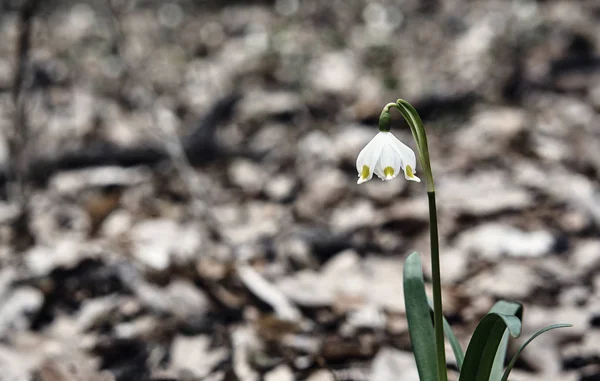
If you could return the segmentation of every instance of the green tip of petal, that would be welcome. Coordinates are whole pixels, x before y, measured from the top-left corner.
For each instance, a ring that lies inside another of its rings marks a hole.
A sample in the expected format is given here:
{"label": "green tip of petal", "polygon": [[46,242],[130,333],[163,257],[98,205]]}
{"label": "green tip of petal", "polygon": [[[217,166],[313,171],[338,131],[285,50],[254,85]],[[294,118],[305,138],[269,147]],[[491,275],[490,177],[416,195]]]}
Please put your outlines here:
{"label": "green tip of petal", "polygon": [[365,165],[363,165],[361,172],[359,175],[359,179],[358,182],[359,184],[366,181],[369,177],[371,172],[369,166]]}
{"label": "green tip of petal", "polygon": [[413,181],[420,182],[421,180],[417,177],[415,175],[411,166],[407,164],[405,170],[406,178]]}
{"label": "green tip of petal", "polygon": [[392,178],[394,175],[395,171],[393,167],[389,166],[385,168],[384,169],[384,174],[386,178]]}
{"label": "green tip of petal", "polygon": [[363,165],[361,173],[361,177],[365,179],[369,176],[370,172],[370,170],[368,166],[367,165]]}

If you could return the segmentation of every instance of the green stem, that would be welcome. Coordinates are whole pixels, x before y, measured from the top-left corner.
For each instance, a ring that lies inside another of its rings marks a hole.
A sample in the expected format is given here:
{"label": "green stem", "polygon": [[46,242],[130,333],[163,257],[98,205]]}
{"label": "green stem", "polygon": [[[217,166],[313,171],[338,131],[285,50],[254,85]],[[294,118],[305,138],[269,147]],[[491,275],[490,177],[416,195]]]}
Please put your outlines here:
{"label": "green stem", "polygon": [[430,227],[430,236],[433,290],[434,312],[434,324],[436,348],[438,379],[440,381],[447,381],[447,375],[445,349],[444,343],[443,320],[441,284],[439,249],[436,204],[434,191],[427,192],[429,205]]}
{"label": "green stem", "polygon": [[427,179],[426,184],[428,192],[434,192],[435,190],[432,171],[429,156],[428,144],[425,129],[423,123],[416,109],[408,102],[402,99],[398,99],[396,105],[397,110],[401,113],[409,125],[414,138],[417,144],[422,167],[426,178]]}
{"label": "green stem", "polygon": [[399,98],[395,104],[388,104],[385,106],[380,119],[380,130],[382,130],[382,126],[389,131],[389,111],[391,107],[396,108],[402,115],[408,124],[410,128],[417,145],[422,168],[425,175],[429,205],[430,227],[430,237],[434,308],[434,324],[437,365],[438,381],[447,381],[447,376],[446,361],[444,339],[441,283],[439,246],[436,205],[435,198],[435,189],[432,171],[429,156],[428,144],[425,129],[423,123],[416,109],[408,102]]}

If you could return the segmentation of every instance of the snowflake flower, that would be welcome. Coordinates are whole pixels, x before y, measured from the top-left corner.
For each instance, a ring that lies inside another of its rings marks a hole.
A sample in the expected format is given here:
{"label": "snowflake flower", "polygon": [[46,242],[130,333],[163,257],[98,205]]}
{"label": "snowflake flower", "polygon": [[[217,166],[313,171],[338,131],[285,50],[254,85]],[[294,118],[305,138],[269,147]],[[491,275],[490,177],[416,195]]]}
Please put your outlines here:
{"label": "snowflake flower", "polygon": [[374,173],[383,180],[390,180],[394,178],[403,170],[407,180],[420,182],[419,178],[415,176],[416,160],[415,154],[413,150],[401,142],[389,131],[380,131],[361,151],[358,156],[356,164],[359,178],[357,182],[359,184],[370,180]]}

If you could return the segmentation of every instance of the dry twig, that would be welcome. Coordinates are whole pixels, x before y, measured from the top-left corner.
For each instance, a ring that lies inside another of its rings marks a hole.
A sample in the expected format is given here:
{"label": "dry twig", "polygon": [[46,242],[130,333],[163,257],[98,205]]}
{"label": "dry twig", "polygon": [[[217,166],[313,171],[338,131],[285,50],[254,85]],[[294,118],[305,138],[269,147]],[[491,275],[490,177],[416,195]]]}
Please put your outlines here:
{"label": "dry twig", "polygon": [[27,93],[30,62],[29,56],[34,16],[39,5],[40,0],[27,0],[21,10],[19,20],[19,31],[16,49],[17,54],[16,61],[16,72],[12,92],[12,96],[14,104],[14,120],[13,129],[9,135],[9,164],[7,188],[8,198],[19,206],[19,213],[14,225],[15,229],[14,238],[17,249],[21,249],[30,245],[33,241],[33,237],[28,230],[30,188],[27,181],[27,171],[31,130],[28,120],[27,109]]}

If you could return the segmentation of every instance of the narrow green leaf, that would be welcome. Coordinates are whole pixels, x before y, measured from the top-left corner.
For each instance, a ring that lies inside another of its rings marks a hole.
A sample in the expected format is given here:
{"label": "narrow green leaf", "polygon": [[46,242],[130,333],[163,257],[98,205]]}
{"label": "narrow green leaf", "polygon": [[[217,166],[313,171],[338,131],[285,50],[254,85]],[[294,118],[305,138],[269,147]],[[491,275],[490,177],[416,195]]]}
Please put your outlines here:
{"label": "narrow green leaf", "polygon": [[509,335],[508,330],[505,329],[501,340],[496,352],[491,371],[489,381],[501,381],[503,373],[509,339]]}
{"label": "narrow green leaf", "polygon": [[556,324],[544,328],[539,330],[533,335],[524,343],[520,347],[514,355],[508,365],[502,377],[501,381],[507,381],[510,373],[519,356],[528,344],[536,338],[543,333],[553,329],[571,327],[573,326],[570,324]]}
{"label": "narrow green leaf", "polygon": [[418,253],[414,252],[408,256],[405,262],[403,283],[404,287],[404,295],[407,318],[412,349],[416,362],[420,381],[437,381],[437,369],[434,332],[429,309],[424,283],[422,271],[421,261]]}
{"label": "narrow green leaf", "polygon": [[[508,330],[505,330],[495,355],[489,381],[500,381],[502,377],[506,358],[506,354],[508,346],[509,338]],[[522,321],[523,308],[521,304],[512,302],[502,301],[498,301],[489,312],[494,312],[509,315],[515,315]]]}
{"label": "narrow green leaf", "polygon": [[494,360],[504,332],[507,328],[512,337],[519,337],[521,330],[521,321],[514,315],[507,315],[494,312],[490,312],[481,320],[474,333],[468,346],[459,379],[459,381],[485,381],[489,380],[490,375]]}
{"label": "narrow green leaf", "polygon": [[[447,338],[450,344],[456,360],[458,369],[460,372],[464,359],[464,352],[450,325],[444,316],[443,321],[443,326],[446,338]],[[429,306],[432,314],[434,310],[432,301],[428,299]]]}
{"label": "narrow green leaf", "polygon": [[523,306],[519,303],[501,300],[496,302],[489,312],[491,313],[493,312],[506,315],[514,315],[521,320],[523,315]]}

